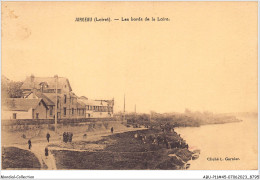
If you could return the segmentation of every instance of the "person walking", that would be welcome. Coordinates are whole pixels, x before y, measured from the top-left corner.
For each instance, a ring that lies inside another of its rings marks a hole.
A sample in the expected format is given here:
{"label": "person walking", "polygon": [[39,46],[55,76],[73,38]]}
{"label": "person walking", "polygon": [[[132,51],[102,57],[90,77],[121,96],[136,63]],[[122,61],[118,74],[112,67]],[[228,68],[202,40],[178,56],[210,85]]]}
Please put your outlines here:
{"label": "person walking", "polygon": [[111,133],[113,133],[114,129],[115,128],[111,127]]}
{"label": "person walking", "polygon": [[49,131],[46,136],[48,143],[49,143],[50,136]]}
{"label": "person walking", "polygon": [[31,149],[32,145],[31,140],[29,138],[28,143],[29,149]]}
{"label": "person walking", "polygon": [[63,142],[65,142],[66,134],[64,131],[63,136]]}
{"label": "person walking", "polygon": [[47,159],[48,156],[48,147],[45,147],[45,155]]}

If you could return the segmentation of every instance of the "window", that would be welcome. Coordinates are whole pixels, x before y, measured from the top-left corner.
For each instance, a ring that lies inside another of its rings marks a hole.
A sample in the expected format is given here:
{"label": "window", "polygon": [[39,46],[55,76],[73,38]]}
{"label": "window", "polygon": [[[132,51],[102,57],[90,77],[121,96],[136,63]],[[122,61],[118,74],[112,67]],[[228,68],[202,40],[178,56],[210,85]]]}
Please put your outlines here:
{"label": "window", "polygon": [[43,92],[44,88],[44,84],[40,84],[41,88],[41,92]]}
{"label": "window", "polygon": [[36,119],[39,119],[39,113],[36,113]]}
{"label": "window", "polygon": [[50,116],[54,115],[53,114],[53,107],[51,105],[50,110]]}
{"label": "window", "polygon": [[64,106],[64,116],[66,116],[66,108]]}
{"label": "window", "polygon": [[35,112],[34,114],[35,110],[33,108],[32,110],[32,119],[34,119],[34,116]]}
{"label": "window", "polygon": [[67,97],[68,96],[64,95],[64,103],[66,104]]}
{"label": "window", "polygon": [[72,116],[74,113],[74,108],[72,108]]}
{"label": "window", "polygon": [[17,114],[15,113],[13,113],[13,119],[16,119],[17,118]]}
{"label": "window", "polygon": [[47,93],[55,93],[55,90],[53,89],[49,89],[48,88]]}

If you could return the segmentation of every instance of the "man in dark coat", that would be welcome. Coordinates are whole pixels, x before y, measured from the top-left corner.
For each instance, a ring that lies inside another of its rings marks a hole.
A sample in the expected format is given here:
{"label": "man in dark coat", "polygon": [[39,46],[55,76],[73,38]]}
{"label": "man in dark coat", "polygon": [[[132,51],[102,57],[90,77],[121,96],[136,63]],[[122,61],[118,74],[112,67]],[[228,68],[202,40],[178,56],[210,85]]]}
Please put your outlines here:
{"label": "man in dark coat", "polygon": [[46,147],[45,150],[45,155],[47,158],[48,154],[48,147]]}
{"label": "man in dark coat", "polygon": [[66,134],[64,131],[63,136],[63,142],[65,142]]}
{"label": "man in dark coat", "polygon": [[67,143],[69,139],[69,133],[67,131],[65,134],[65,143]]}
{"label": "man in dark coat", "polygon": [[49,142],[50,136],[49,131],[46,136],[48,142]]}
{"label": "man in dark coat", "polygon": [[32,145],[31,140],[29,138],[28,143],[29,149],[31,149]]}
{"label": "man in dark coat", "polygon": [[73,133],[69,132],[68,135],[68,141],[71,142],[72,142]]}
{"label": "man in dark coat", "polygon": [[112,134],[114,130],[112,126],[111,128],[111,132]]}

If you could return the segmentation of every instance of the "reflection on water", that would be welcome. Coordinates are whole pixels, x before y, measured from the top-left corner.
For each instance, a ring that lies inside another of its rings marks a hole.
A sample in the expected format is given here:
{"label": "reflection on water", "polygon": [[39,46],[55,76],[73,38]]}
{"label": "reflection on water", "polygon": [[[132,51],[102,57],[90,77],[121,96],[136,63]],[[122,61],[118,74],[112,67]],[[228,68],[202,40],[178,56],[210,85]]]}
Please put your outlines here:
{"label": "reflection on water", "polygon": [[[199,127],[194,127],[176,128],[176,132],[180,133],[189,145],[190,150],[201,149],[200,157],[196,160],[190,161],[191,165],[189,169],[192,170],[248,170],[257,169],[258,163],[258,126],[257,119],[248,118],[243,120],[243,122],[222,124],[208,125],[203,126]],[[226,161],[225,159],[226,157],[231,158],[236,158],[240,160]],[[214,161],[211,159],[220,159]]]}

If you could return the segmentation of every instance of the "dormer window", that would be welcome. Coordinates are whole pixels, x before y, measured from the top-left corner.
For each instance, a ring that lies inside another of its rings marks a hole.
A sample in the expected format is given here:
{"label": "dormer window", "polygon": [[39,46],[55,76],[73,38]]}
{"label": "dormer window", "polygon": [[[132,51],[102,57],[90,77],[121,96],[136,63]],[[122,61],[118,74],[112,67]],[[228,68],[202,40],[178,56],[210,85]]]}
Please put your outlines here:
{"label": "dormer window", "polygon": [[44,90],[44,89],[48,88],[48,84],[46,82],[42,82],[38,85],[40,85],[40,89],[42,93]]}

